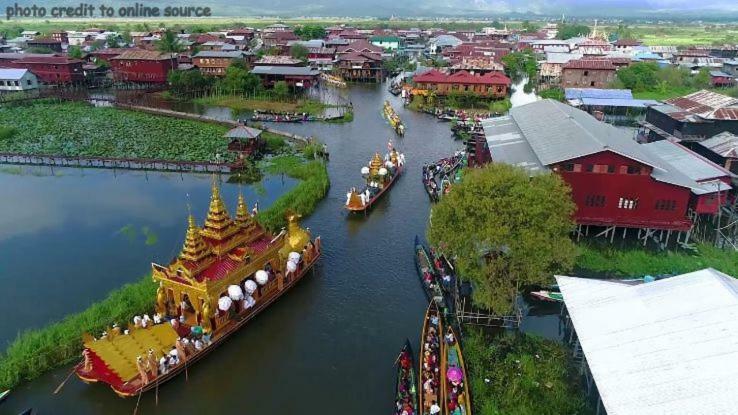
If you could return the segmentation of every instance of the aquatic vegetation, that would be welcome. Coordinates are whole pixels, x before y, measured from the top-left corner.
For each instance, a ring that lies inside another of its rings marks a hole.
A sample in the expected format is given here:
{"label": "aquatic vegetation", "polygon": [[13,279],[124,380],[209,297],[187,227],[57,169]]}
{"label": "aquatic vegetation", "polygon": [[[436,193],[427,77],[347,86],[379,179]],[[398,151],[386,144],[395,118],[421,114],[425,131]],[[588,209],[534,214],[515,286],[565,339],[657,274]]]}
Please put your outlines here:
{"label": "aquatic vegetation", "polygon": [[322,161],[314,161],[306,162],[297,156],[289,155],[272,158],[265,169],[266,173],[277,174],[283,173],[291,177],[300,180],[300,183],[289,192],[281,196],[271,205],[269,209],[259,213],[258,218],[259,222],[267,228],[275,232],[286,225],[285,213],[289,210],[305,216],[313,212],[319,201],[323,199],[329,188],[330,182],[326,166]]}
{"label": "aquatic vegetation", "polygon": [[707,244],[698,244],[695,252],[679,251],[653,252],[640,247],[626,248],[618,248],[611,245],[600,245],[593,243],[581,243],[577,245],[578,255],[576,266],[583,270],[584,275],[588,271],[611,273],[620,276],[630,276],[637,277],[645,275],[653,275],[669,273],[674,274],[686,273],[705,268],[710,267],[732,276],[738,275],[738,263],[735,252],[728,250],[723,250]]}
{"label": "aquatic vegetation", "polygon": [[158,241],[158,235],[154,232],[147,226],[142,226],[141,231],[145,238],[145,245],[150,246],[155,245]]}
{"label": "aquatic vegetation", "polygon": [[472,391],[474,412],[481,415],[500,415],[505,414],[530,415],[591,414],[591,409],[585,404],[571,359],[571,355],[565,347],[553,341],[530,335],[514,332],[503,332],[494,336],[477,329],[467,330],[463,345],[467,368],[469,372]]}
{"label": "aquatic vegetation", "polygon": [[290,147],[289,143],[286,141],[286,137],[273,133],[267,131],[263,131],[261,135],[265,142],[267,152],[273,154],[277,154],[285,151],[289,149]]}
{"label": "aquatic vegetation", "polygon": [[137,231],[134,225],[132,224],[128,224],[118,229],[120,230],[116,231],[116,235],[122,235],[127,238],[129,242],[133,242],[136,239],[137,235]]}
{"label": "aquatic vegetation", "polygon": [[16,132],[16,129],[12,127],[0,125],[0,140],[3,140],[8,139],[13,136]]}
{"label": "aquatic vegetation", "polygon": [[[86,332],[99,334],[115,322],[124,325],[132,316],[152,310],[156,287],[149,275],[138,282],[128,284],[111,292],[106,299],[92,305],[84,311],[69,315],[59,322],[21,333],[0,356],[0,389],[9,389],[24,381],[32,380],[47,371],[80,359],[82,347],[81,334]],[[329,186],[329,179],[326,167],[322,162],[316,161],[307,162],[303,159],[296,156],[282,156],[271,159],[266,171],[273,174],[283,173],[291,177],[301,180],[299,184],[276,200],[269,208],[259,213],[258,219],[265,227],[277,232],[286,224],[285,213],[290,209],[304,216],[312,213],[318,203],[325,195]],[[156,237],[146,226],[140,230],[147,238],[147,244]]]}
{"label": "aquatic vegetation", "polygon": [[212,161],[218,153],[223,157],[228,157],[227,147],[228,141],[223,135],[227,127],[207,123],[110,108],[96,108],[80,102],[69,102],[57,103],[38,101],[30,104],[18,105],[8,105],[0,107],[0,124],[15,129],[15,134],[7,135],[0,134],[0,152],[71,156],[156,159],[179,161]]}

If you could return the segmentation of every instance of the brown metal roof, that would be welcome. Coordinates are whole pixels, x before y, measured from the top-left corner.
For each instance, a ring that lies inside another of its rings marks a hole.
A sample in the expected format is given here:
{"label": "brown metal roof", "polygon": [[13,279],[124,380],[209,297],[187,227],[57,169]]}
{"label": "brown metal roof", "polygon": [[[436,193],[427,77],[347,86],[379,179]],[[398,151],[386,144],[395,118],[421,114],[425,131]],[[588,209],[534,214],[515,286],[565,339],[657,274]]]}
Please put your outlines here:
{"label": "brown metal roof", "polygon": [[157,51],[152,51],[140,49],[136,50],[132,50],[124,52],[110,59],[113,60],[168,60],[174,58],[173,54],[166,53],[162,53]]}
{"label": "brown metal roof", "polygon": [[563,68],[566,69],[578,69],[601,70],[616,70],[611,60],[605,59],[582,59],[580,60],[572,60],[565,64]]}

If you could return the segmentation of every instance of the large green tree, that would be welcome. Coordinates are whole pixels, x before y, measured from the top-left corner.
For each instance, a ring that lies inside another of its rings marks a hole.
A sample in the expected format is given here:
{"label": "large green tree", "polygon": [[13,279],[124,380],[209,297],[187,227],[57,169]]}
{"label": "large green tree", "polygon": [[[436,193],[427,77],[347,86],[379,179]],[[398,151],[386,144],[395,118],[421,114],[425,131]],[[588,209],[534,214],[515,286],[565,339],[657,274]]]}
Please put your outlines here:
{"label": "large green tree", "polygon": [[557,39],[567,39],[579,36],[586,36],[590,33],[590,29],[588,26],[580,24],[567,24],[563,23],[558,25],[557,32]]}
{"label": "large green tree", "polygon": [[180,41],[175,32],[171,30],[166,30],[161,36],[161,38],[157,41],[155,45],[157,50],[164,53],[179,53],[184,51],[185,49],[184,45]]}
{"label": "large green tree", "polygon": [[168,75],[168,81],[170,85],[170,90],[174,95],[181,96],[190,96],[195,93],[202,92],[211,87],[213,83],[213,78],[204,76],[196,69],[194,70],[177,70],[171,71]]}
{"label": "large green tree", "polygon": [[244,62],[240,61],[236,61],[227,68],[225,76],[217,82],[217,87],[230,92],[242,93],[247,92],[253,92],[261,88],[261,79],[256,75],[250,73],[246,68]]}
{"label": "large green tree", "polygon": [[433,208],[428,234],[429,241],[455,260],[460,276],[472,282],[474,303],[498,313],[509,313],[520,289],[527,285],[552,283],[552,274],[571,270],[575,260],[576,249],[569,235],[574,226],[572,218],[575,208],[568,185],[556,174],[538,174],[530,177],[524,169],[504,164],[493,163],[481,168],[467,169],[461,182]]}
{"label": "large green tree", "polygon": [[307,63],[309,51],[305,45],[297,43],[290,46],[290,54],[292,58],[300,60]]}

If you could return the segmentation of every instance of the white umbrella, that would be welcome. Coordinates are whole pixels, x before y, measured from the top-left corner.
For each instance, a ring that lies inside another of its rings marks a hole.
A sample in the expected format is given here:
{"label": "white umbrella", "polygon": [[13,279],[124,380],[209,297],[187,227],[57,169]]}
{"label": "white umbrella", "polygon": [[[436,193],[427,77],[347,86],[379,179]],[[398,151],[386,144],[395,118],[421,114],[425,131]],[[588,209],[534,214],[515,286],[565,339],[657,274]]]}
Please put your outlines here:
{"label": "white umbrella", "polygon": [[286,265],[286,268],[288,272],[295,272],[297,268],[297,264],[291,261],[288,261]]}
{"label": "white umbrella", "polygon": [[234,301],[239,301],[243,299],[243,292],[239,286],[237,285],[230,285],[228,288],[228,296]]}
{"label": "white umbrella", "polygon": [[244,288],[245,292],[249,295],[256,291],[257,289],[257,285],[254,281],[249,279],[250,280],[246,280],[244,284]]}
{"label": "white umbrella", "polygon": [[384,168],[380,168],[378,173],[383,176],[387,174],[388,172],[388,170],[387,169],[383,167]]}
{"label": "white umbrella", "polygon": [[386,167],[389,168],[394,167],[394,163],[393,165],[392,161],[386,161],[385,164]]}
{"label": "white umbrella", "polygon": [[258,284],[263,286],[264,285],[268,282],[268,274],[265,270],[260,270],[255,273],[255,279]]}
{"label": "white umbrella", "polygon": [[230,297],[224,296],[218,299],[218,308],[222,311],[228,311],[231,307],[233,303],[233,302]]}
{"label": "white umbrella", "polygon": [[291,252],[288,254],[288,258],[290,261],[297,262],[300,260],[300,254],[296,252]]}
{"label": "white umbrella", "polygon": [[370,173],[370,168],[365,166],[361,168],[361,173],[362,175],[366,175]]}
{"label": "white umbrella", "polygon": [[244,308],[247,309],[253,307],[253,306],[255,303],[255,301],[253,297],[249,296],[245,298],[244,303]]}

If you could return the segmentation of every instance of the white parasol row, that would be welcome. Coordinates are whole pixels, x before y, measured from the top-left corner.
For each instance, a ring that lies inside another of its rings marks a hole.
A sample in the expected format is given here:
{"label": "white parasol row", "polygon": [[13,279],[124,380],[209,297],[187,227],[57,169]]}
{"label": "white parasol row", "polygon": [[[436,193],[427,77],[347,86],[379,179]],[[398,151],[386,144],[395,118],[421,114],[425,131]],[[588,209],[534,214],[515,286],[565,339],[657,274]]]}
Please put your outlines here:
{"label": "white parasol row", "polygon": [[378,174],[379,172],[379,175],[383,176],[387,174],[388,172],[388,170],[387,169],[383,167],[384,168],[380,168]]}
{"label": "white parasol row", "polygon": [[361,174],[363,175],[367,175],[371,172],[370,171],[369,167],[365,166],[361,168]]}
{"label": "white parasol row", "polygon": [[295,262],[291,261],[288,260],[286,266],[287,272],[295,272],[297,269],[297,265]]}

